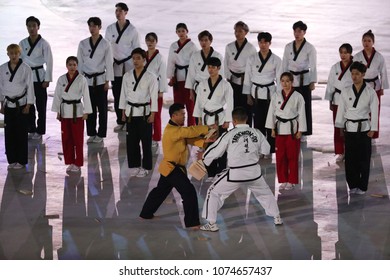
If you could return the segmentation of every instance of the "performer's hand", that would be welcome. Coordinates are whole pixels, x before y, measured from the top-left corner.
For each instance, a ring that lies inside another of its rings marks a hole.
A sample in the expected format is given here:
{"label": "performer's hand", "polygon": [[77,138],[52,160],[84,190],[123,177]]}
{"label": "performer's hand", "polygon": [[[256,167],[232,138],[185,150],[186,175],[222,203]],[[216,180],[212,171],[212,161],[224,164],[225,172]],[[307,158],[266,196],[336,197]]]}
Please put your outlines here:
{"label": "performer's hand", "polygon": [[48,88],[50,83],[51,82],[44,81],[42,84],[42,88]]}
{"label": "performer's hand", "polygon": [[204,152],[204,150],[198,150],[196,154],[196,156],[197,160],[201,160],[203,156]]}
{"label": "performer's hand", "polygon": [[369,131],[367,134],[368,137],[372,138],[374,135],[375,131]]}
{"label": "performer's hand", "polygon": [[332,112],[334,109],[334,108],[332,103],[330,100],[329,104],[329,108]]}
{"label": "performer's hand", "polygon": [[109,81],[106,81],[104,85],[104,91],[108,91],[109,87]]}
{"label": "performer's hand", "polygon": [[23,114],[29,114],[30,107],[30,103],[29,105],[28,103],[22,111]]}
{"label": "performer's hand", "polygon": [[172,87],[173,86],[175,85],[176,81],[176,80],[173,76],[168,83],[168,85]]}
{"label": "performer's hand", "polygon": [[344,137],[345,135],[344,129],[340,129],[340,137]]}
{"label": "performer's hand", "polygon": [[59,121],[61,121],[61,118],[60,113],[57,113],[56,119]]}
{"label": "performer's hand", "polygon": [[147,121],[149,123],[153,123],[154,122],[154,118],[155,114],[153,111],[148,118]]}
{"label": "performer's hand", "polygon": [[213,125],[208,125],[209,130],[213,129],[218,130],[218,125],[216,124],[211,124]]}
{"label": "performer's hand", "polygon": [[378,91],[378,95],[380,96],[384,95],[384,91],[385,90],[381,89],[379,90]]}
{"label": "performer's hand", "polygon": [[298,131],[295,135],[296,139],[300,139],[302,135],[302,132]]}
{"label": "performer's hand", "polygon": [[82,118],[83,120],[87,120],[88,116],[88,114],[83,114]]}
{"label": "performer's hand", "polygon": [[309,87],[312,92],[315,88],[315,83],[313,82],[311,83],[310,83]]}
{"label": "performer's hand", "polygon": [[229,124],[231,123],[227,122],[224,122],[222,126],[222,128],[227,129],[229,128]]}
{"label": "performer's hand", "polygon": [[122,110],[122,121],[126,122],[127,119],[125,114],[125,110]]}
{"label": "performer's hand", "polygon": [[253,106],[254,102],[254,101],[251,95],[248,95],[247,98],[247,104],[251,106]]}
{"label": "performer's hand", "polygon": [[272,129],[271,136],[273,138],[277,137],[276,136],[276,132],[275,129]]}
{"label": "performer's hand", "polygon": [[190,100],[194,101],[195,99],[195,93],[193,89],[190,89],[190,98],[189,96]]}
{"label": "performer's hand", "polygon": [[163,98],[163,92],[158,92],[158,98]]}

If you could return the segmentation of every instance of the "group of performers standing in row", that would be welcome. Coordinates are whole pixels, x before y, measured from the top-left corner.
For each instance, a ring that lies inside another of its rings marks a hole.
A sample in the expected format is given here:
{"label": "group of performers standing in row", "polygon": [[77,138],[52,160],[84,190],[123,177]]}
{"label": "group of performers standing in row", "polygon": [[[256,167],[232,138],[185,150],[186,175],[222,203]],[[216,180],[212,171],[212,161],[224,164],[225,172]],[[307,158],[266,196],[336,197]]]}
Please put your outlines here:
{"label": "group of performers standing in row", "polygon": [[[244,108],[247,113],[246,121],[249,129],[252,124],[266,138],[269,148],[261,148],[262,152],[254,157],[269,158],[275,152],[279,189],[290,190],[298,183],[298,164],[300,145],[312,132],[312,92],[317,81],[317,54],[314,46],[305,39],[307,27],[301,20],[293,24],[293,32],[295,39],[286,45],[282,59],[271,51],[272,35],[266,31],[257,35],[259,51],[245,38],[250,28],[241,20],[234,25],[235,40],[227,45],[224,57],[212,48],[213,36],[207,29],[199,33],[198,38],[201,49],[188,37],[188,28],[183,22],[176,25],[176,33],[179,39],[170,45],[167,63],[156,47],[159,38],[152,32],[145,35],[146,51],[141,48],[138,31],[126,17],[129,7],[124,3],[117,3],[115,13],[117,21],[107,27],[104,39],[100,32],[103,22],[97,17],[90,17],[87,22],[91,36],[79,42],[77,56],[69,56],[66,61],[67,73],[57,79],[52,108],[61,124],[63,152],[68,172],[79,172],[83,163],[84,119],[87,127],[88,144],[99,143],[107,136],[107,94],[111,80],[117,124],[114,131],[126,130],[127,156],[131,176],[144,177],[152,170],[152,146],[161,140],[161,112],[164,92],[173,87],[174,104],[183,104],[188,116],[187,127],[197,126],[204,127],[195,133],[184,133],[181,137],[187,139],[204,134],[211,128],[217,128],[217,140],[213,143],[203,143],[204,159],[211,154],[215,155],[212,160],[208,158],[206,166],[209,178],[214,178],[214,187],[220,173],[227,168],[239,168],[231,165],[232,157],[241,158],[243,153],[249,153],[250,142],[258,141],[258,137],[251,137],[251,132],[240,140],[239,136],[230,138],[231,144],[238,141],[246,148],[238,154],[225,146],[226,152],[215,154],[228,131],[230,124],[235,122],[242,125],[242,111],[236,112],[236,121],[232,113],[235,107]],[[367,190],[372,139],[379,136],[379,119],[380,97],[388,86],[388,82],[384,57],[373,47],[375,40],[373,32],[369,31],[362,36],[363,50],[352,56],[352,46],[346,43],[339,48],[341,61],[332,66],[329,76],[325,98],[330,101],[335,126],[334,133],[335,152],[338,156],[337,161],[346,160],[346,177],[351,193],[363,194]],[[46,118],[47,88],[52,80],[53,60],[50,44],[38,34],[40,20],[32,16],[25,21],[29,35],[18,44],[9,44],[7,51],[10,61],[0,66],[0,86],[1,112],[5,114],[5,144],[9,169],[21,169],[27,164],[27,145],[29,137],[35,140],[41,139],[46,132]],[[160,175],[166,179],[175,168],[184,173],[182,160],[168,162],[172,168]],[[163,154],[175,154],[180,159],[185,152],[177,149],[169,151],[163,139]],[[170,113],[172,125],[184,126],[172,121],[172,116],[181,112],[181,106]],[[143,215],[149,219],[155,212]],[[187,224],[192,227],[198,223],[193,221]],[[278,211],[273,211],[273,216],[278,218]]]}

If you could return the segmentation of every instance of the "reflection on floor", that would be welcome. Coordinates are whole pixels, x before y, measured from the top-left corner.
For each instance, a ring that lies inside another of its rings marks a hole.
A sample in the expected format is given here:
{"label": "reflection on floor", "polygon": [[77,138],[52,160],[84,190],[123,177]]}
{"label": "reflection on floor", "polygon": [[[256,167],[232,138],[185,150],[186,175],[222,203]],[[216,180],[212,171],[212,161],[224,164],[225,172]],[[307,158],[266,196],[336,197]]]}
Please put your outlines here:
{"label": "reflection on floor", "polygon": [[[345,181],[343,164],[336,164],[332,153],[318,152],[315,146],[322,141],[313,136],[301,148],[301,183],[292,191],[279,191],[275,173],[275,158],[261,160],[264,175],[276,197],[284,220],[284,226],[275,227],[271,218],[265,216],[263,209],[246,189],[240,189],[227,199],[218,216],[220,232],[212,233],[185,230],[183,226],[183,211],[179,195],[174,191],[158,211],[159,219],[148,221],[138,219],[139,211],[149,190],[155,186],[159,176],[157,169],[161,156],[160,147],[154,150],[154,171],[145,178],[130,177],[128,172],[125,140],[125,133],[113,133],[114,120],[110,118],[109,137],[102,143],[85,145],[85,163],[80,174],[66,174],[62,158],[58,123],[53,120],[47,121],[50,133],[40,140],[30,140],[29,145],[29,163],[25,170],[8,170],[5,157],[1,158],[0,169],[0,259],[275,259],[390,259],[390,206],[384,171],[389,169],[389,150],[386,145],[374,144],[369,191],[364,196],[349,195]],[[198,194],[201,209],[207,188],[210,184],[192,179]],[[2,130],[0,148],[4,149]]]}

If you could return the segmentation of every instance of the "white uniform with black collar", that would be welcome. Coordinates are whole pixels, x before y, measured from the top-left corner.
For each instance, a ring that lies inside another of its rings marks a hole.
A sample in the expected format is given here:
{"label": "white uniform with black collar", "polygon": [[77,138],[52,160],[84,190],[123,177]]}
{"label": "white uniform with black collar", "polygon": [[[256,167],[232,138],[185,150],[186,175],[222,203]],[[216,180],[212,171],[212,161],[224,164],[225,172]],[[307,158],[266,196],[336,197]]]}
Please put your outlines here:
{"label": "white uniform with black collar", "polygon": [[[94,51],[90,43],[91,37],[88,37],[79,43],[77,56],[78,60],[78,69],[81,74],[86,74],[90,75],[99,73],[103,73],[103,74],[96,76],[96,85],[100,85],[105,83],[107,81],[114,81],[113,61],[113,57],[110,43],[102,37]],[[86,77],[89,86],[93,86],[93,82],[94,78]]]}
{"label": "white uniform with black collar", "polygon": [[[262,99],[266,100],[268,96],[268,89],[270,92],[269,96],[272,97],[276,91],[279,83],[280,77],[282,73],[282,62],[281,58],[273,53],[272,52],[270,56],[263,66],[261,65],[263,64],[259,56],[262,55],[258,52],[249,57],[246,66],[244,84],[243,90],[243,94],[251,94],[254,99],[255,97],[256,87],[258,92],[257,95],[258,99]],[[273,84],[271,83],[275,84],[265,88],[265,85]],[[263,85],[263,87],[257,86],[258,85]]]}
{"label": "white uniform with black collar", "polygon": [[8,62],[0,65],[0,101],[5,103],[6,106],[10,108],[15,108],[17,107],[15,103],[5,100],[5,96],[13,99],[25,95],[19,101],[19,106],[23,106],[27,104],[35,104],[35,99],[33,83],[33,74],[31,69],[26,63],[22,62],[17,70],[14,75],[12,81],[10,81],[12,74],[12,72],[9,68]]}
{"label": "white uniform with black collar", "polygon": [[[150,112],[157,112],[158,110],[157,106],[158,90],[158,84],[157,77],[149,71],[145,71],[140,80],[134,92],[134,88],[137,84],[137,80],[135,77],[135,70],[124,73],[123,81],[119,103],[119,108],[125,111],[126,116],[128,117],[132,109],[132,117],[146,116],[150,114]],[[144,113],[144,106],[137,107],[128,104],[128,102],[136,104],[142,104],[151,103],[150,105],[146,105]]]}
{"label": "white uniform with black collar", "polygon": [[246,65],[248,58],[255,54],[256,54],[256,49],[250,42],[246,40],[246,42],[240,53],[238,55],[238,50],[236,45],[236,41],[232,42],[227,45],[225,49],[224,66],[224,74],[226,79],[236,84],[241,85],[242,83],[241,78],[235,76],[231,73],[233,72],[238,74],[246,72]]}
{"label": "white uniform with black collar", "polygon": [[274,217],[279,215],[279,210],[274,196],[268,185],[263,178],[260,165],[258,163],[260,154],[269,154],[270,146],[262,133],[257,129],[249,127],[247,124],[238,124],[232,129],[224,134],[205,151],[203,158],[204,165],[209,165],[213,160],[221,156],[227,151],[227,156],[228,168],[219,174],[217,178],[209,188],[207,192],[203,208],[202,217],[206,219],[211,223],[216,223],[217,212],[222,206],[225,199],[238,188],[242,186],[248,187],[254,194],[256,198],[265,210],[266,214]]}
{"label": "white uniform with black collar", "polygon": [[[203,60],[202,53],[201,55],[202,50],[198,50],[200,51],[195,52],[191,57],[189,65],[188,73],[185,84],[185,88],[190,89],[195,89],[195,87],[196,83],[201,81],[201,80],[209,78],[209,74],[207,69],[207,65],[203,65],[207,62]],[[223,59],[222,55],[218,52],[213,49],[212,48],[213,51],[210,57],[216,57],[220,59],[220,60],[222,64]],[[221,65],[221,68],[220,73],[224,73],[223,65]]]}
{"label": "white uniform with black collar", "polygon": [[[178,41],[173,42],[170,47],[169,52],[167,66],[167,78],[170,79],[175,76],[175,71],[176,65],[181,66],[185,66],[189,67],[190,60],[193,53],[199,50],[198,49],[195,44],[195,43],[190,40],[185,45],[178,53],[179,45]],[[176,69],[176,77],[177,81],[186,81],[186,74],[188,71],[188,69]]]}
{"label": "white uniform with black collar", "polygon": [[[210,96],[211,89],[209,85],[209,79],[202,80],[198,86],[196,91],[197,97],[194,109],[193,116],[195,117],[199,117],[203,120],[205,116],[204,109],[212,113],[224,107],[224,110],[218,114],[219,121],[218,125],[223,125],[224,122],[232,122],[233,98],[233,90],[230,84],[226,80],[222,78],[215,89],[212,95]],[[206,116],[206,123],[202,123],[205,125],[211,125],[215,123],[215,116]]]}
{"label": "white uniform with black collar", "polygon": [[158,92],[167,92],[167,82],[166,65],[165,61],[161,53],[158,53],[149,63],[147,69],[147,70],[156,75],[156,76],[158,80]]}
{"label": "white uniform with black collar", "polygon": [[[135,26],[127,20],[128,25],[124,30],[122,35],[120,38],[118,44],[117,42],[119,35],[117,22],[112,24],[107,27],[105,34],[105,39],[111,43],[113,56],[118,61],[122,60],[127,59],[125,62],[120,64],[114,63],[114,75],[117,77],[123,77],[122,73],[126,72],[134,68],[133,63],[130,57],[131,53],[135,48],[140,47],[140,41],[139,34]],[[125,69],[122,68],[125,67]]]}

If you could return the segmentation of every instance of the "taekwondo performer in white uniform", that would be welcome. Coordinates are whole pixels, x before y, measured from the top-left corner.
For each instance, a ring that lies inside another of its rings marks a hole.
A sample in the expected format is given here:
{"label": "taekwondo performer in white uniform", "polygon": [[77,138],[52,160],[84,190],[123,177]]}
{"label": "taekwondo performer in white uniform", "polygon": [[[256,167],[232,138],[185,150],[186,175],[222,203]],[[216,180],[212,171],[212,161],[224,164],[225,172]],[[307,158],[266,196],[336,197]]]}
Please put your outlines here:
{"label": "taekwondo performer in white uniform", "polygon": [[[351,73],[349,68],[353,62],[352,58],[352,52],[353,50],[351,44],[345,43],[340,46],[339,51],[340,56],[341,60],[333,65],[329,73],[327,85],[325,93],[325,99],[330,101],[330,109],[333,113],[333,124],[335,122],[338,107],[341,97],[341,90],[352,85]],[[344,160],[344,137],[341,135],[340,128],[334,127],[334,144],[335,154],[337,155],[336,162],[340,162]]]}
{"label": "taekwondo performer in white uniform", "polygon": [[317,81],[317,55],[316,50],[313,45],[306,41],[305,36],[307,28],[307,25],[301,21],[297,21],[293,26],[295,40],[287,44],[285,48],[282,62],[283,68],[283,72],[291,72],[294,76],[294,82],[293,86],[295,90],[302,94],[305,101],[305,108],[307,124],[307,130],[301,138],[302,143],[306,141],[306,135],[312,135],[312,92],[315,88],[315,84]]}
{"label": "taekwondo performer in white uniform", "polygon": [[247,40],[246,36],[249,32],[249,28],[247,24],[239,20],[234,26],[234,33],[236,40],[227,44],[225,49],[224,64],[224,71],[225,77],[230,83],[233,89],[234,95],[234,108],[238,106],[242,106],[248,110],[248,124],[252,125],[252,120],[250,112],[252,112],[252,108],[247,102],[247,96],[243,94],[243,88],[246,66],[248,58],[256,54],[256,48]]}
{"label": "taekwondo performer in white uniform", "polygon": [[275,137],[276,165],[278,180],[280,184],[279,189],[291,190],[299,181],[299,168],[300,140],[302,133],[306,131],[306,120],[304,99],[301,94],[292,87],[294,76],[289,72],[285,72],[281,75],[280,82],[282,90],[278,92],[272,97],[268,112],[266,123],[266,127],[272,130],[272,136]]}
{"label": "taekwondo performer in white uniform", "polygon": [[364,64],[354,61],[350,67],[353,85],[343,89],[341,93],[341,98],[336,117],[335,126],[344,129],[345,143],[345,172],[350,194],[357,194],[362,195],[367,191],[369,180],[371,153],[371,140],[378,128],[378,109],[379,101],[375,90],[364,81],[365,75],[367,68]]}
{"label": "taekwondo performer in white uniform", "polygon": [[[88,82],[90,99],[92,105],[93,113],[89,115],[86,121],[88,138],[87,143],[101,143],[107,134],[107,126],[108,102],[107,97],[109,86],[109,81],[114,80],[113,65],[113,58],[111,48],[111,44],[100,35],[100,31],[102,24],[101,19],[97,17],[90,17],[87,22],[91,36],[83,40],[79,43],[77,56],[79,61],[78,65],[78,69],[81,74],[85,76]],[[98,129],[96,129],[97,121],[97,115],[99,115]]]}
{"label": "taekwondo performer in white uniform", "polygon": [[[158,97],[158,81],[156,76],[144,67],[146,56],[146,52],[140,48],[135,48],[131,54],[134,66],[134,70],[127,72],[123,78],[119,107],[122,111],[122,120],[127,122],[127,133],[126,137],[127,147],[127,158],[131,176],[144,177],[152,170],[152,124],[154,121],[154,116],[157,111]],[[140,141],[142,144],[142,163],[141,158]]]}
{"label": "taekwondo performer in white uniform", "polygon": [[194,100],[190,100],[190,90],[185,87],[185,83],[188,72],[189,65],[192,54],[198,50],[195,44],[188,36],[188,29],[185,23],[178,23],[176,26],[176,33],[179,38],[179,40],[172,43],[169,50],[167,66],[167,76],[169,80],[168,86],[173,87],[173,93],[174,103],[179,103],[185,105],[187,113],[187,126],[195,125],[195,119],[193,116]]}
{"label": "taekwondo performer in white uniform", "polygon": [[[357,53],[354,57],[354,61],[358,61],[366,65],[367,69],[365,76],[365,82],[369,84],[376,92],[379,100],[378,117],[378,121],[379,121],[381,97],[384,93],[384,89],[389,89],[389,84],[386,64],[383,55],[377,51],[374,47],[375,37],[371,30],[370,30],[363,34],[362,38],[363,50]],[[379,123],[378,125],[378,130],[374,134],[373,139],[379,138]]]}
{"label": "taekwondo performer in white uniform", "polygon": [[[229,127],[230,122],[232,122],[232,117],[231,113],[233,109],[233,90],[229,82],[222,78],[219,72],[221,68],[221,60],[216,57],[210,57],[207,61],[207,65],[209,76],[209,78],[201,80],[196,90],[197,97],[194,109],[194,116],[199,118],[198,125],[217,125],[219,129],[218,135],[222,135]],[[210,180],[223,170],[226,168],[226,153],[219,158],[215,160],[207,167],[208,175]]]}
{"label": "taekwondo performer in white uniform", "polygon": [[[271,130],[266,128],[265,124],[268,112],[269,105],[272,97],[277,91],[277,85],[279,85],[279,78],[282,73],[282,62],[281,58],[273,53],[270,49],[272,39],[272,35],[267,32],[262,32],[257,35],[259,51],[249,57],[246,66],[243,93],[247,98],[247,103],[254,106],[253,110],[254,114],[254,127],[260,130],[265,136],[271,147],[270,152],[275,153],[275,141],[271,134]],[[271,154],[264,155],[265,158],[271,158]]]}
{"label": "taekwondo performer in white uniform", "polygon": [[27,164],[28,158],[28,128],[29,112],[30,108],[35,102],[33,82],[33,74],[30,67],[20,59],[21,53],[20,45],[12,44],[7,47],[7,54],[10,60],[0,66],[0,97],[1,107],[0,111],[4,116],[4,121],[5,151],[9,165],[7,169],[18,169],[22,168]]}
{"label": "taekwondo performer in white uniform", "polygon": [[116,9],[115,14],[118,21],[108,26],[105,33],[105,39],[111,42],[112,49],[114,60],[114,80],[112,84],[112,90],[114,98],[114,106],[117,119],[116,118],[117,125],[114,129],[115,133],[121,131],[125,128],[125,123],[122,119],[122,112],[119,108],[119,101],[123,76],[126,72],[132,70],[134,67],[131,58],[131,54],[132,50],[140,46],[140,41],[139,34],[135,26],[128,20],[126,18],[128,11],[128,6],[124,3],[120,2],[115,5]]}
{"label": "taekwondo performer in white uniform", "polygon": [[[193,101],[196,97],[195,92],[196,88],[200,81],[209,77],[209,74],[207,70],[207,59],[211,57],[216,57],[223,61],[223,58],[221,54],[213,49],[211,46],[213,40],[213,36],[209,31],[205,30],[198,34],[198,38],[201,48],[201,49],[193,54],[190,61],[188,73],[185,84],[185,88],[190,89],[190,96]],[[222,65],[221,74],[223,76],[224,70]]]}
{"label": "taekwondo performer in white uniform", "polygon": [[[26,19],[26,24],[29,35],[30,36],[22,40],[21,40],[19,44],[22,50],[22,55],[21,57],[24,62],[30,66],[33,71],[33,76],[35,99],[35,107],[34,105],[30,107],[29,133],[29,137],[35,140],[40,139],[46,132],[46,120],[47,98],[47,89],[52,81],[53,63],[53,58],[50,45],[38,32],[40,27],[40,23],[39,19],[33,16],[31,16]],[[36,110],[38,114],[38,118],[36,118]]]}
{"label": "taekwondo performer in white uniform", "polygon": [[78,59],[74,56],[69,56],[66,61],[67,73],[59,77],[56,86],[51,110],[57,113],[57,118],[61,123],[61,130],[62,144],[65,164],[68,165],[66,172],[80,172],[84,162],[83,152],[84,142],[84,121],[92,111],[88,88],[88,83],[85,77],[79,73],[77,69],[78,63]]}
{"label": "taekwondo performer in white uniform", "polygon": [[163,102],[163,93],[167,91],[167,80],[166,69],[167,67],[164,59],[162,55],[156,47],[158,40],[157,34],[153,32],[149,32],[145,37],[145,42],[148,48],[146,52],[146,59],[145,68],[149,71],[156,75],[158,82],[158,111],[155,115],[155,118],[153,124],[152,147],[157,147],[159,141],[161,141],[162,130],[161,115],[162,108]]}
{"label": "taekwondo performer in white uniform", "polygon": [[260,154],[268,154],[270,147],[264,136],[258,129],[252,128],[246,124],[247,118],[247,113],[244,107],[237,107],[232,112],[234,128],[224,134],[206,150],[203,156],[203,162],[207,166],[215,159],[227,152],[228,164],[228,168],[222,172],[209,188],[207,192],[203,207],[202,216],[208,223],[200,227],[201,230],[214,232],[219,230],[217,223],[217,212],[223,205],[225,199],[240,187],[248,187],[265,210],[266,215],[273,217],[275,225],[282,225],[282,220],[280,217],[279,209],[274,195],[262,175],[261,168],[258,163]]}

